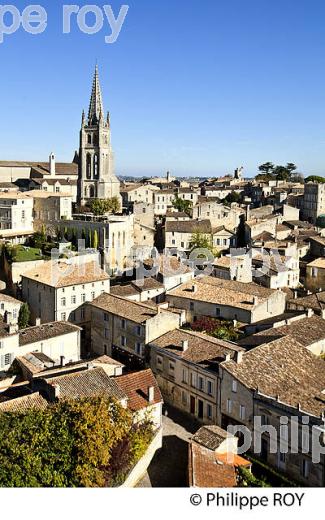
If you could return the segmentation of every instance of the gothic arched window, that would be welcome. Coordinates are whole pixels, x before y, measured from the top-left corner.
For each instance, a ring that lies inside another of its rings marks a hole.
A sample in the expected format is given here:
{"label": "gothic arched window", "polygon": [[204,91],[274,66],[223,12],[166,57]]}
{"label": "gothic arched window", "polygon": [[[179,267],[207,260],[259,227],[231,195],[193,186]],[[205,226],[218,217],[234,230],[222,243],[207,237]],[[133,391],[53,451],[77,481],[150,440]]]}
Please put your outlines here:
{"label": "gothic arched window", "polygon": [[86,159],[86,175],[87,179],[91,179],[91,155],[89,154],[87,154]]}
{"label": "gothic arched window", "polygon": [[99,163],[98,154],[95,154],[93,160],[93,166],[94,178],[98,178],[99,174]]}

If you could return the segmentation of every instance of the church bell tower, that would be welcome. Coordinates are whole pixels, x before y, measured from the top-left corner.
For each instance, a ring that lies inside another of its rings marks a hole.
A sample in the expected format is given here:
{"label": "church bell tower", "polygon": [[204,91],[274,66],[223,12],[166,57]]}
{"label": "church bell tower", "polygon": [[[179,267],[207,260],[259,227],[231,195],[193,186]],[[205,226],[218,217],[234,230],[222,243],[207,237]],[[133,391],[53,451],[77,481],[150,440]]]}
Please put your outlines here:
{"label": "church bell tower", "polygon": [[96,66],[93,81],[88,116],[86,117],[84,110],[82,114],[82,121],[80,133],[79,162],[78,185],[78,203],[83,206],[95,198],[104,199],[115,197],[120,198],[120,183],[114,173],[114,166],[113,153],[111,145],[111,141],[110,120],[109,113],[104,117],[101,89],[99,80],[98,67]]}

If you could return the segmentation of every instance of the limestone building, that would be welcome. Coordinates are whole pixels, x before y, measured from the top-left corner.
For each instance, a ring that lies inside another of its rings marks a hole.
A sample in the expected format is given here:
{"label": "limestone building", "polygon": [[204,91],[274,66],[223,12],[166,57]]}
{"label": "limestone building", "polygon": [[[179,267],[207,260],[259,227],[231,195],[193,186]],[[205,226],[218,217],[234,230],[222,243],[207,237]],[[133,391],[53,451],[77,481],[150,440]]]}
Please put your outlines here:
{"label": "limestone building", "polygon": [[111,143],[110,120],[108,112],[105,119],[98,71],[98,67],[96,66],[93,82],[88,117],[86,118],[84,111],[82,117],[82,124],[80,134],[79,162],[78,183],[78,202],[82,205],[86,204],[89,200],[96,198],[105,199],[110,198],[115,196],[120,197],[120,184],[114,173],[113,154]]}

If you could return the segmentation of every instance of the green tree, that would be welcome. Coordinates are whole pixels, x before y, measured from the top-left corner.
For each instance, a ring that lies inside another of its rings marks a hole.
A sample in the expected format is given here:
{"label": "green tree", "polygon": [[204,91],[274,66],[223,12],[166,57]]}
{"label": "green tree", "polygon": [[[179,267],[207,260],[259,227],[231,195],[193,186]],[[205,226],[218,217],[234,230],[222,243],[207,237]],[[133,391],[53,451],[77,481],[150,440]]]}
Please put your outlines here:
{"label": "green tree", "polygon": [[[43,410],[31,409],[23,413],[0,413],[0,487],[98,487],[109,486],[121,481],[146,449],[152,437],[152,425],[147,419],[139,425],[134,425],[132,414],[110,398],[101,396],[94,398],[88,398],[76,400],[62,400],[48,406]],[[123,462],[123,467],[112,457],[114,453],[119,453]]]}
{"label": "green tree", "polygon": [[191,214],[192,205],[193,205],[191,201],[182,199],[180,197],[176,196],[172,203],[173,207],[179,212],[183,212],[189,215]]}
{"label": "green tree", "polygon": [[286,168],[289,173],[290,177],[294,174],[293,173],[297,171],[297,166],[293,163],[287,163]]}
{"label": "green tree", "polygon": [[96,251],[98,248],[99,241],[98,237],[98,233],[97,230],[94,230],[93,237],[93,247]]}
{"label": "green tree", "polygon": [[239,203],[242,199],[242,195],[239,193],[234,191],[230,193],[221,201],[226,205],[230,206],[233,203]]}
{"label": "green tree", "polygon": [[305,179],[305,183],[311,182],[318,183],[325,183],[325,178],[320,176],[318,176],[312,175],[314,176],[310,176],[306,178]]}
{"label": "green tree", "polygon": [[261,173],[262,174],[268,176],[272,176],[274,169],[274,164],[271,162],[267,162],[259,166],[259,168],[258,168]]}
{"label": "green tree", "polygon": [[90,228],[88,231],[88,234],[87,247],[91,248],[92,246],[92,231]]}
{"label": "green tree", "polygon": [[290,176],[290,172],[287,168],[287,167],[279,165],[280,166],[276,166],[274,170],[274,174],[277,180],[282,180],[286,181],[289,180]]}
{"label": "green tree", "polygon": [[121,207],[119,198],[116,196],[106,200],[108,200],[108,211],[114,214],[116,214],[120,212],[121,211]]}
{"label": "green tree", "polygon": [[28,304],[24,302],[21,306],[20,308],[18,320],[18,324],[20,329],[24,329],[25,328],[29,325],[30,319],[30,312]]}
{"label": "green tree", "polygon": [[109,199],[96,199],[92,200],[90,204],[90,208],[92,213],[97,216],[101,216],[109,212],[114,214],[119,213],[121,209],[120,202],[118,198],[119,197],[113,197]]}

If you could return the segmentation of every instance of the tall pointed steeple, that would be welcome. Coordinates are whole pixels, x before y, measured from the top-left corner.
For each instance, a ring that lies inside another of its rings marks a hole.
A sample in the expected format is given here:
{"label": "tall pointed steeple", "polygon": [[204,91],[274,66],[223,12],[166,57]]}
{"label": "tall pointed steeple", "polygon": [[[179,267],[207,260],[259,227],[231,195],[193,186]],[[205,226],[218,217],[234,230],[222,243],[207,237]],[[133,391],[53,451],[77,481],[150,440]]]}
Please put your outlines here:
{"label": "tall pointed steeple", "polygon": [[97,63],[96,66],[93,80],[91,96],[89,108],[88,119],[88,125],[96,124],[103,115],[104,112],[103,109],[102,97]]}

